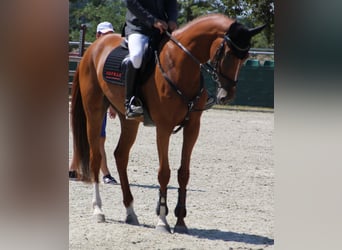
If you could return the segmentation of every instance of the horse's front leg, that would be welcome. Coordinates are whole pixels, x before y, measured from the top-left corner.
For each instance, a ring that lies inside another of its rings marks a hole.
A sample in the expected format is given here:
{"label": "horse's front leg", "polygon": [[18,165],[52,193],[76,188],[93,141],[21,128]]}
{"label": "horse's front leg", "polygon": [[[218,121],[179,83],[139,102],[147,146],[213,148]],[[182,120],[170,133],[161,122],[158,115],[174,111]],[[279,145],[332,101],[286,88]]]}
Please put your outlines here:
{"label": "horse's front leg", "polygon": [[170,176],[170,172],[168,156],[169,139],[171,134],[171,130],[170,132],[157,128],[157,145],[159,157],[159,165],[160,163],[158,174],[158,178],[160,186],[159,193],[159,199],[157,205],[156,212],[158,216],[158,220],[156,228],[159,231],[171,233],[170,227],[167,221],[166,216],[168,215],[167,198],[167,186],[169,182]]}
{"label": "horse's front leg", "polygon": [[184,220],[186,216],[186,188],[189,180],[190,170],[190,162],[192,151],[198,137],[200,125],[199,118],[198,120],[192,119],[187,124],[183,131],[183,141],[182,152],[181,165],[178,171],[178,181],[179,185],[178,194],[178,201],[174,212],[177,219],[176,226],[175,224],[174,232],[179,233],[188,233],[188,230]]}
{"label": "horse's front leg", "polygon": [[128,224],[139,225],[138,219],[134,211],[133,204],[133,197],[130,189],[129,184],[127,173],[127,168],[129,157],[129,153],[131,148],[135,141],[138,129],[139,122],[132,120],[126,120],[124,114],[118,114],[120,119],[121,125],[121,132],[118,144],[114,152],[114,156],[115,158],[121,186],[123,197],[123,202],[126,209],[126,217],[125,222]]}

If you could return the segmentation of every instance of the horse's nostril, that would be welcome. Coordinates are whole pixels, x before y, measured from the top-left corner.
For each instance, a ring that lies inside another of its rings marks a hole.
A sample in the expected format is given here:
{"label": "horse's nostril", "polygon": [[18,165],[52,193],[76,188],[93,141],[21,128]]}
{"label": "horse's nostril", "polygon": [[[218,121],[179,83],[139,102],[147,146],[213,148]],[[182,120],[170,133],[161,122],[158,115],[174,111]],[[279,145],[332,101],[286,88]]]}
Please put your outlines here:
{"label": "horse's nostril", "polygon": [[222,105],[226,104],[225,103],[225,98],[220,98],[219,100],[219,104]]}

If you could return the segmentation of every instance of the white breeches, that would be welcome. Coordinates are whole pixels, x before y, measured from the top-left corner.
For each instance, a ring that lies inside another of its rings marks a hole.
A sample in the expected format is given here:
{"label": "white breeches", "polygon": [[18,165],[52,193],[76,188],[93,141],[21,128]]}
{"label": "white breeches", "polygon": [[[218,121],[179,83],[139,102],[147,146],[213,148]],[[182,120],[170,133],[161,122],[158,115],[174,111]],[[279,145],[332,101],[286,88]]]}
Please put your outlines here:
{"label": "white breeches", "polygon": [[133,65],[133,67],[137,69],[141,67],[142,62],[144,53],[144,49],[146,45],[149,41],[149,38],[146,36],[142,34],[139,34],[135,33],[128,36],[128,44],[129,54],[129,58]]}

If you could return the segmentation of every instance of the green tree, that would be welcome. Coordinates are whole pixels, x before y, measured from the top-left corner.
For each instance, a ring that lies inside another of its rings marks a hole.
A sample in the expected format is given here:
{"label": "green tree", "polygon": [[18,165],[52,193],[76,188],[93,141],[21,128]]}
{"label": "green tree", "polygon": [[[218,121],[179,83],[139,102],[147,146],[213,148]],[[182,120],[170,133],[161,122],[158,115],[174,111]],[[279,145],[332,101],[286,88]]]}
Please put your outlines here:
{"label": "green tree", "polygon": [[179,4],[179,23],[182,24],[186,23],[199,16],[210,13],[222,13],[243,23],[248,27],[254,27],[263,24],[268,24],[264,31],[256,36],[253,40],[252,47],[274,47],[274,0],[202,0],[178,0]]}
{"label": "green tree", "polygon": [[274,0],[247,0],[249,4],[251,11],[252,9],[251,21],[257,25],[263,24],[267,24],[266,28],[265,29],[262,33],[267,42],[268,47],[274,47]]}
{"label": "green tree", "polygon": [[79,32],[81,24],[85,24],[87,28],[85,39],[86,41],[91,42],[95,41],[95,36],[97,24],[103,21],[108,21],[112,23],[114,28],[116,32],[120,33],[125,19],[126,8],[124,1],[102,0],[82,1],[77,1],[73,0],[76,2],[69,4],[70,8],[69,23],[69,39],[74,41],[79,39]]}
{"label": "green tree", "polygon": [[[274,0],[178,0],[179,8],[179,15],[178,22],[181,26],[199,16],[211,13],[221,13],[236,19],[250,28],[263,24],[268,24],[264,31],[254,37],[252,47],[274,47]],[[87,28],[86,37],[86,41],[90,42],[94,41],[97,24],[102,21],[108,21],[112,23],[117,33],[120,32],[124,23],[126,8],[124,0],[69,0],[69,33],[70,40],[77,41],[79,38],[79,32],[81,24],[86,24]]]}

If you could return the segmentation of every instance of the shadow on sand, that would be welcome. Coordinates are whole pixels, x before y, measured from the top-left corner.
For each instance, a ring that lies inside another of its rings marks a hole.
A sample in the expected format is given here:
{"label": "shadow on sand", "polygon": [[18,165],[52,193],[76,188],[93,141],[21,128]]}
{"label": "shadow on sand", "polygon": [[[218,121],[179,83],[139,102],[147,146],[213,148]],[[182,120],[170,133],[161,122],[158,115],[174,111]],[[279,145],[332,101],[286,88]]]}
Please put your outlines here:
{"label": "shadow on sand", "polygon": [[[259,245],[274,245],[274,240],[264,236],[262,236],[250,234],[231,232],[227,232],[216,229],[199,229],[191,228],[190,227],[188,236],[191,236],[203,239],[212,240],[221,240],[229,242],[239,242],[248,244]],[[124,221],[118,220],[107,219],[107,223],[113,223],[126,224]],[[138,226],[151,229],[155,229],[155,225],[141,224]]]}
{"label": "shadow on sand", "polygon": [[[250,234],[231,232],[227,232],[216,229],[201,229],[189,228],[189,236],[193,236],[199,238],[211,240],[220,240],[232,242],[239,242],[248,244],[261,245],[274,245],[274,240],[264,236]],[[130,186],[135,187],[154,189],[159,189],[159,185],[152,185],[134,184],[130,184]],[[151,229],[155,228],[155,225],[140,224],[140,226]],[[113,222],[123,224],[126,222],[115,220],[107,219],[108,222]],[[188,191],[205,192],[204,190],[200,190],[188,189]],[[168,189],[178,189],[178,187],[168,186]]]}
{"label": "shadow on sand", "polygon": [[249,244],[260,245],[274,245],[274,239],[271,239],[267,237],[256,235],[242,233],[228,232],[222,231],[215,229],[197,229],[191,228],[193,229],[189,229],[189,234],[196,237],[201,238],[212,240],[220,240],[227,241],[240,242]]}
{"label": "shadow on sand", "polygon": [[[129,185],[132,187],[146,188],[151,189],[159,189],[159,185],[150,185],[138,184],[134,184],[130,183]],[[207,192],[206,191],[198,189],[187,189],[187,191],[203,192]],[[178,189],[178,187],[171,186],[167,186],[167,189],[170,190]]]}

